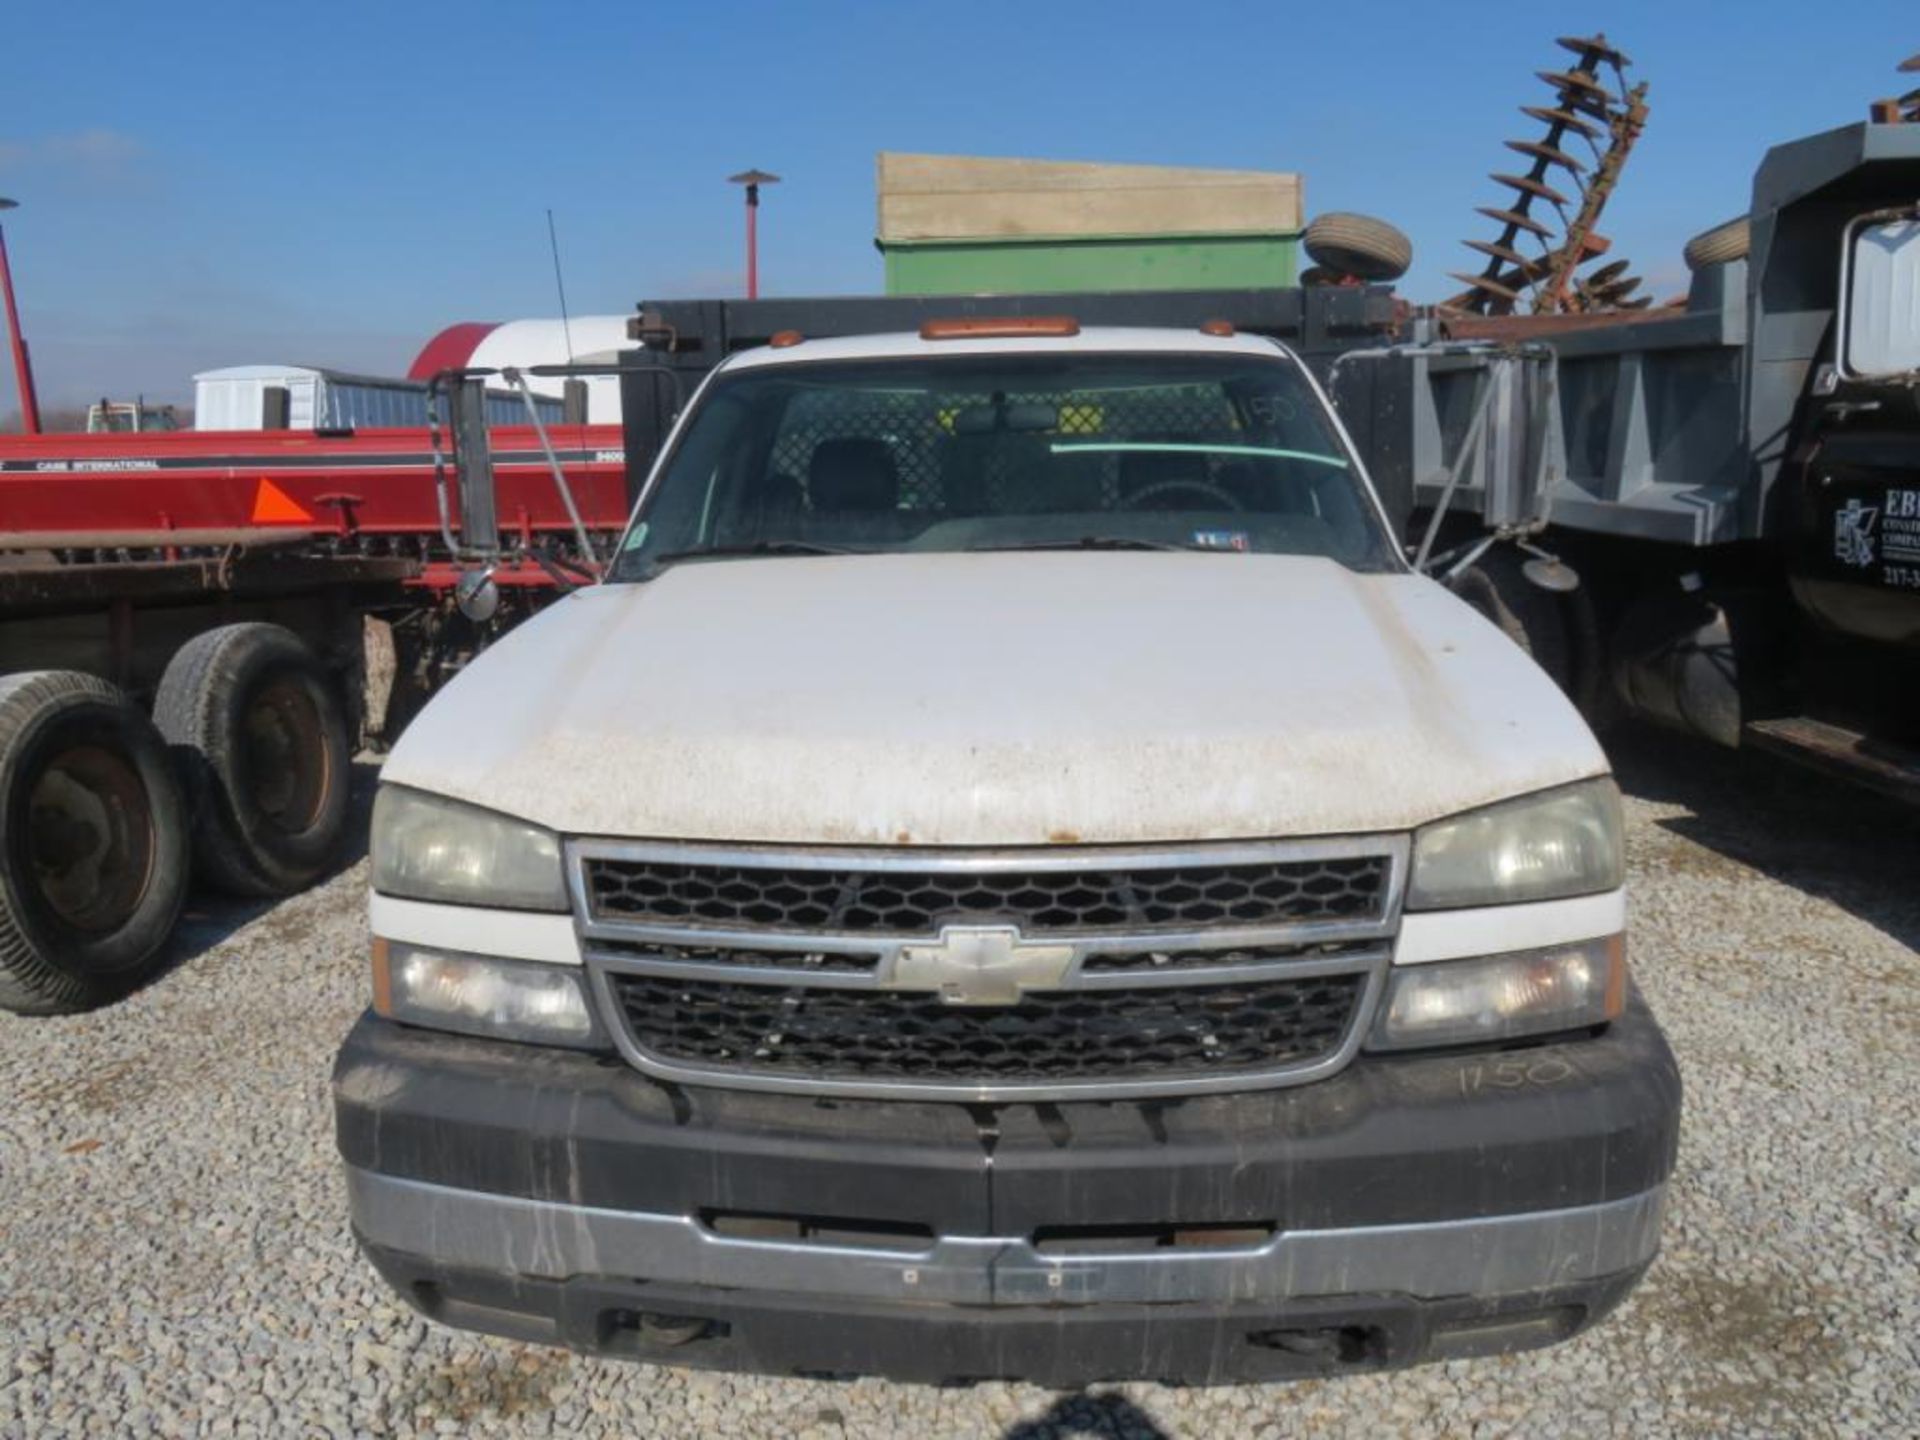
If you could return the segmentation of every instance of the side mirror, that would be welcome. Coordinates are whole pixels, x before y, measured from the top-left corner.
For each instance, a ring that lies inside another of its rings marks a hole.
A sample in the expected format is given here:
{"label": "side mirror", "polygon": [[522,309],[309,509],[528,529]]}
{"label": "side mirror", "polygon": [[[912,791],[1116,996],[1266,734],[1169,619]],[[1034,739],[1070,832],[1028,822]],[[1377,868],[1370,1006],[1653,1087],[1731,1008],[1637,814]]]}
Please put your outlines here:
{"label": "side mirror", "polygon": [[486,411],[487,398],[484,379],[463,378],[451,387],[452,423],[462,546],[467,551],[484,555],[496,554],[500,546],[494,473]]}
{"label": "side mirror", "polygon": [[1581,581],[1577,572],[1556,557],[1541,553],[1530,555],[1521,565],[1523,577],[1536,587],[1557,594],[1571,593],[1580,587]]}
{"label": "side mirror", "polygon": [[490,569],[469,570],[462,573],[456,583],[454,593],[456,607],[465,618],[477,624],[485,624],[497,614],[500,604],[500,592]]}

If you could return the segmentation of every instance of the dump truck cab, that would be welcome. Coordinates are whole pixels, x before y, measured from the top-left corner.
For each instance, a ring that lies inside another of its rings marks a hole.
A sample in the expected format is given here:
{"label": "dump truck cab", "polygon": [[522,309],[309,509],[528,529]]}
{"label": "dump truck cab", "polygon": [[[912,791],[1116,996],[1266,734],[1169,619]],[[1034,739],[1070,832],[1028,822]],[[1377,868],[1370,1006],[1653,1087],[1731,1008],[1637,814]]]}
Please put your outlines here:
{"label": "dump truck cab", "polygon": [[88,407],[86,430],[88,434],[170,432],[180,429],[177,413],[172,405],[149,406],[143,399],[132,402],[116,402],[104,398]]}
{"label": "dump truck cab", "polygon": [[647,479],[606,582],[571,594],[488,650],[418,716],[385,768],[373,833],[373,1005],[340,1052],[334,1098],[357,1238],[404,1297],[440,1321],[627,1358],[794,1373],[873,1373],[927,1381],[1272,1380],[1551,1344],[1603,1317],[1653,1260],[1678,1133],[1679,1079],[1657,1024],[1628,980],[1619,799],[1601,749],[1553,682],[1472,608],[1407,567],[1353,447],[1308,370],[1284,346],[1230,329],[1083,329],[1068,317],[973,317],[902,333],[814,341],[792,333],[718,364],[685,409]]}
{"label": "dump truck cab", "polygon": [[[1793,551],[1793,589],[1802,608],[1830,635],[1908,648],[1920,645],[1920,197],[1920,128],[1909,124],[1858,124],[1773,150],[1756,178],[1756,208],[1763,218],[1754,235],[1758,322],[1755,393],[1774,391],[1782,423],[1798,418],[1784,472],[1791,493],[1782,509]],[[1797,375],[1801,389],[1784,391]]]}

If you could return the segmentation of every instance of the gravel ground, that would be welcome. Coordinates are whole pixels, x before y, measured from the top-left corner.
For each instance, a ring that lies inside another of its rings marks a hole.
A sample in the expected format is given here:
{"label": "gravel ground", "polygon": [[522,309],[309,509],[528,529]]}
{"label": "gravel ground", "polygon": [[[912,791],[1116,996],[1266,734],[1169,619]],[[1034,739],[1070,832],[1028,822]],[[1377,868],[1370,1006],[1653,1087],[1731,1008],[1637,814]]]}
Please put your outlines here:
{"label": "gravel ground", "polygon": [[331,1139],[326,1079],[333,1049],[363,1003],[364,865],[272,909],[205,906],[190,921],[179,967],[131,1001],[92,1017],[0,1022],[0,1436],[177,1434],[300,1436],[400,1435],[1229,1436],[1434,1434],[1920,1435],[1920,827],[1906,811],[1680,743],[1641,738],[1619,757],[1629,800],[1634,962],[1683,1062],[1688,1088],[1684,1143],[1662,1258],[1630,1303],[1599,1331],[1549,1351],[1339,1382],[1199,1390],[1124,1385],[1073,1398],[999,1383],[966,1390],[757,1379],[608,1363],[431,1328],[391,1299],[349,1243]]}

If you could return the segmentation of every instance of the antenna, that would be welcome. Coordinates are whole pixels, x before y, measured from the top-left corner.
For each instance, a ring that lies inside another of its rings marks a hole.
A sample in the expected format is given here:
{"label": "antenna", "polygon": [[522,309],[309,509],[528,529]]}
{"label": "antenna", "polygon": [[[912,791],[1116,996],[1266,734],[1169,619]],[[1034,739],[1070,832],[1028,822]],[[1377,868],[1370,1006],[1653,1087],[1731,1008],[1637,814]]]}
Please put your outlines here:
{"label": "antenna", "polygon": [[553,212],[549,207],[546,212],[551,253],[563,327],[563,336],[569,365],[574,361],[575,355],[571,340],[569,319]]}

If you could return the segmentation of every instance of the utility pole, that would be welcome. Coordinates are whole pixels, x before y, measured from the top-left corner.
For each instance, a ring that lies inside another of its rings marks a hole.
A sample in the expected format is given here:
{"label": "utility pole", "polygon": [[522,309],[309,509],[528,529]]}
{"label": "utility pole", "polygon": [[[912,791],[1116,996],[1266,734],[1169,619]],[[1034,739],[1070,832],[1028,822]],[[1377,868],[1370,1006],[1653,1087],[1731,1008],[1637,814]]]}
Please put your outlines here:
{"label": "utility pole", "polygon": [[[4,291],[4,303],[11,340],[12,355],[25,434],[40,434],[40,422],[36,394],[27,346],[22,331],[5,243],[4,228],[0,226],[0,291]],[[17,208],[17,201],[0,196],[0,212]]]}
{"label": "utility pole", "polygon": [[746,222],[746,291],[748,299],[756,299],[758,292],[757,256],[757,211],[759,207],[759,190],[762,185],[778,183],[781,177],[755,168],[728,177],[730,182],[741,185],[745,188]]}

